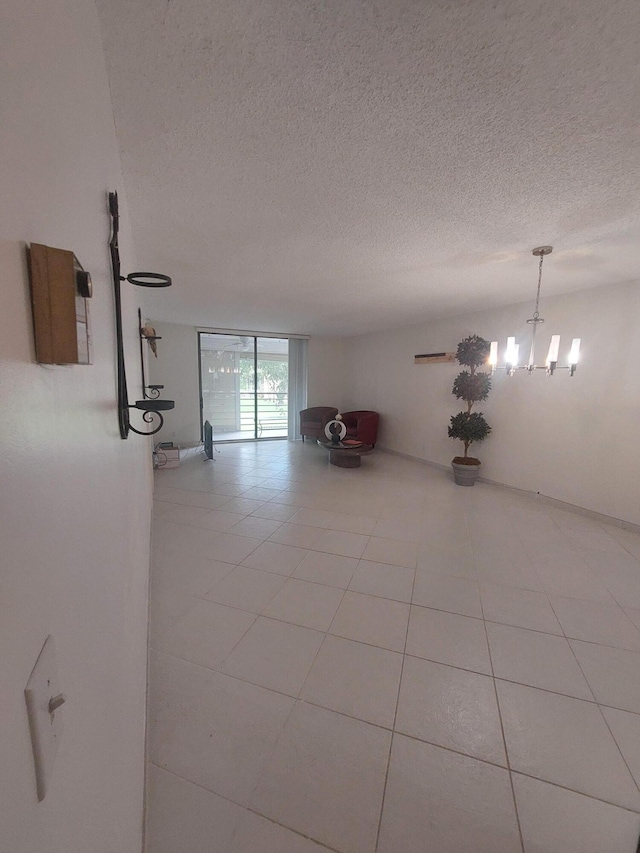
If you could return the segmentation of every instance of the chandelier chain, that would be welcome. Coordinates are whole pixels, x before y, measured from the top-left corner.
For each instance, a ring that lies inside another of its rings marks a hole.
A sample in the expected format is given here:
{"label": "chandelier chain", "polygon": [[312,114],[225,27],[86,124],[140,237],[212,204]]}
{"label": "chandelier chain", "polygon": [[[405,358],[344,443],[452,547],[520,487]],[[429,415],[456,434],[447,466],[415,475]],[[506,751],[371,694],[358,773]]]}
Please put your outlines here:
{"label": "chandelier chain", "polygon": [[539,319],[539,302],[541,286],[542,274],[542,269],[544,257],[544,254],[540,254],[539,265],[539,271],[537,289],[536,299],[535,304],[535,310],[533,316],[535,320]]}

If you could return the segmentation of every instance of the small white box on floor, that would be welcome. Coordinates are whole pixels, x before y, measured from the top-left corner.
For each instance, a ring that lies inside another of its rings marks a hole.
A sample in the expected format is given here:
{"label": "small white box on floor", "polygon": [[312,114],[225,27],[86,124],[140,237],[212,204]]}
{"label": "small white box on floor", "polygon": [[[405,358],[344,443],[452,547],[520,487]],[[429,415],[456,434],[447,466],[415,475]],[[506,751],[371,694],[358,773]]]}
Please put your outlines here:
{"label": "small white box on floor", "polygon": [[175,468],[179,467],[180,461],[180,448],[172,444],[169,446],[158,445],[154,450],[154,468]]}

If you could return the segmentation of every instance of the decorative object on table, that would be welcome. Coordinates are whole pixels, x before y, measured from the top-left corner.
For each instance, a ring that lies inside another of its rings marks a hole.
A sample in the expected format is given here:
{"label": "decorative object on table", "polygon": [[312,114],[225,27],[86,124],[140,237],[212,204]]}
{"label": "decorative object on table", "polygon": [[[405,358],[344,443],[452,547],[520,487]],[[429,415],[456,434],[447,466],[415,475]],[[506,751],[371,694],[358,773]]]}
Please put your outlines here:
{"label": "decorative object on table", "polygon": [[335,418],[327,423],[324,430],[326,436],[334,445],[338,445],[346,435],[347,429],[340,414],[336,414]]}
{"label": "decorative object on table", "polygon": [[469,447],[473,443],[483,441],[492,430],[481,412],[472,412],[473,405],[487,398],[491,387],[491,374],[476,371],[479,366],[486,363],[490,348],[489,342],[476,335],[471,335],[460,342],[457,349],[456,358],[459,363],[470,369],[460,372],[454,381],[452,391],[455,397],[467,403],[467,412],[463,411],[451,417],[448,432],[449,437],[464,442],[464,457],[454,457],[452,464],[456,485],[473,486],[479,474],[480,460],[468,456]]}
{"label": "decorative object on table", "polygon": [[[171,279],[166,275],[147,272],[134,272],[125,277],[121,276],[121,270],[118,241],[119,225],[119,216],[118,197],[116,192],[109,192],[108,198],[111,227],[109,246],[112,268],[114,291],[116,335],[117,387],[118,418],[121,438],[126,440],[130,431],[143,435],[153,435],[162,428],[164,421],[162,412],[174,409],[175,401],[148,397],[146,393],[147,388],[160,390],[161,386],[147,386],[143,387],[143,398],[130,405],[128,397],[124,352],[122,319],[121,282],[126,280],[137,286],[150,287],[164,287],[172,285]],[[140,430],[130,424],[130,409],[136,409],[142,412],[142,420],[147,424],[152,425],[156,417],[159,424],[149,431]],[[142,381],[144,385],[146,380],[143,373]]]}
{"label": "decorative object on table", "polygon": [[456,360],[456,354],[449,352],[437,352],[439,353],[419,354],[414,355],[414,363],[419,364],[451,363]]}
{"label": "decorative object on table", "polygon": [[36,355],[37,362],[44,364],[90,364],[92,359],[88,300],[93,292],[91,277],[83,268],[73,252],[33,243],[27,250]]}
{"label": "decorative object on table", "polygon": [[342,418],[347,428],[347,438],[358,440],[365,444],[374,447],[377,441],[377,436],[380,416],[378,412],[363,410],[358,410],[342,413]]}
{"label": "decorative object on table", "polygon": [[325,436],[324,428],[326,424],[338,414],[338,409],[331,407],[312,407],[300,411],[300,434],[304,443],[305,436],[317,439],[324,440]]}
{"label": "decorative object on table", "polygon": [[491,367],[491,373],[503,368],[509,376],[513,376],[516,370],[527,370],[530,374],[537,370],[544,369],[549,376],[553,375],[557,369],[568,369],[570,377],[574,375],[579,361],[581,338],[573,338],[566,365],[558,365],[560,339],[560,335],[552,335],[545,364],[540,366],[535,363],[535,347],[537,327],[545,321],[539,315],[539,305],[543,263],[544,257],[552,252],[552,246],[541,246],[532,250],[532,254],[539,258],[539,265],[537,291],[533,316],[526,322],[532,326],[532,331],[529,358],[526,365],[519,365],[519,345],[515,341],[515,337],[508,337],[505,355],[505,363],[498,366],[498,341],[491,341],[488,363]]}
{"label": "decorative object on table", "polygon": [[361,456],[369,454],[373,451],[373,447],[359,442],[355,445],[349,445],[344,442],[336,444],[331,440],[321,440],[319,439],[317,443],[322,447],[329,451],[329,463],[337,467],[346,468],[354,468],[361,467]]}

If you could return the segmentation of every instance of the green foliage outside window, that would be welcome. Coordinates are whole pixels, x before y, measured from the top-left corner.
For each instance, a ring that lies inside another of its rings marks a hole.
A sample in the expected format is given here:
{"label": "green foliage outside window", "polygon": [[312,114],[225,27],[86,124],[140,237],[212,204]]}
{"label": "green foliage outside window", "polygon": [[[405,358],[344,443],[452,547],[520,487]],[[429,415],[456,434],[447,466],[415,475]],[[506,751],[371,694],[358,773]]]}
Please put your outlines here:
{"label": "green foliage outside window", "polygon": [[[258,359],[257,374],[258,392],[286,393],[288,389],[288,360],[278,360]],[[254,363],[253,358],[240,358],[240,391],[254,392]]]}

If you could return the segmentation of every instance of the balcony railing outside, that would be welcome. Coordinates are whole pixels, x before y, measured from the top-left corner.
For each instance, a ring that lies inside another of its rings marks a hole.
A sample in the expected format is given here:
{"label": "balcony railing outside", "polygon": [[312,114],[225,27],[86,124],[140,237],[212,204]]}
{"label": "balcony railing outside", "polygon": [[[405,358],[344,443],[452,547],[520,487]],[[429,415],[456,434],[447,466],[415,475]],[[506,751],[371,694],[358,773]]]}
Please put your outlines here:
{"label": "balcony railing outside", "polygon": [[[254,392],[213,392],[203,388],[203,405],[204,419],[209,420],[214,429],[214,435],[222,438],[229,433],[242,433],[239,437],[250,438],[256,437]],[[257,437],[271,437],[286,436],[288,432],[288,392],[257,392]]]}

